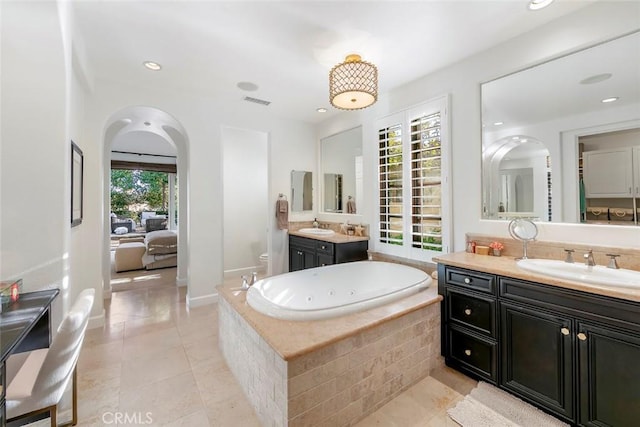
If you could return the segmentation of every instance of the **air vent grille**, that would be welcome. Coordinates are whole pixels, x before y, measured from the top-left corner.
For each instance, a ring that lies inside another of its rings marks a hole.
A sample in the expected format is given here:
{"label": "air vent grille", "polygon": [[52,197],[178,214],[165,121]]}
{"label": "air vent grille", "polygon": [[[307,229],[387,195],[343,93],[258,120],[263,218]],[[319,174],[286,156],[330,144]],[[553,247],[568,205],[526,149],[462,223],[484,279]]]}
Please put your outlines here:
{"label": "air vent grille", "polygon": [[244,98],[245,102],[246,101],[262,105],[267,106],[271,104],[271,101],[268,101],[252,97],[246,96]]}

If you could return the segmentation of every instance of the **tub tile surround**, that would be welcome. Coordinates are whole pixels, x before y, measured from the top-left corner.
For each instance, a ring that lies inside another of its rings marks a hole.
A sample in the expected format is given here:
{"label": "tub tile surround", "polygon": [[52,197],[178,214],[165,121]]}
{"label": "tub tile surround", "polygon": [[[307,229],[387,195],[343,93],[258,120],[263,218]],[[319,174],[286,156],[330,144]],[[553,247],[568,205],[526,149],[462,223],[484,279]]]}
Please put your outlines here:
{"label": "tub tile surround", "polygon": [[298,322],[273,319],[256,312],[246,304],[244,292],[238,292],[229,287],[218,288],[222,297],[219,303],[219,345],[227,363],[251,402],[264,425],[327,425],[351,425],[380,408],[387,402],[443,365],[440,353],[440,298],[434,285],[424,291],[400,301],[363,312],[337,318],[311,322]]}

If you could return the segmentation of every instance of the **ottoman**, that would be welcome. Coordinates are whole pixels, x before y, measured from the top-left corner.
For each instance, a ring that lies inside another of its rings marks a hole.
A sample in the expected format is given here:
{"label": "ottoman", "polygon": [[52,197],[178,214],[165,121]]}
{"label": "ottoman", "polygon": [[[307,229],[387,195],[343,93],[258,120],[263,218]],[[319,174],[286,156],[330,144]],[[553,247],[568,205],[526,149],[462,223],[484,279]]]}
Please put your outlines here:
{"label": "ottoman", "polygon": [[142,258],[146,250],[145,244],[140,242],[130,242],[128,243],[122,243],[115,249],[115,271],[118,272],[133,270],[143,269]]}

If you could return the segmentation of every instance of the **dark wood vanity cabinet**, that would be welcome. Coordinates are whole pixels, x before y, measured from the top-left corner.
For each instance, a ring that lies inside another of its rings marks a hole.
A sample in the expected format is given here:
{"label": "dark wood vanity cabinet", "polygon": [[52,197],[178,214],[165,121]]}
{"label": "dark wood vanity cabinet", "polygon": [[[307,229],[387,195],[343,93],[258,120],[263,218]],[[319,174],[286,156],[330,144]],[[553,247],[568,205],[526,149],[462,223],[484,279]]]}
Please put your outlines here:
{"label": "dark wood vanity cabinet", "polygon": [[325,241],[290,235],[289,238],[289,271],[291,272],[309,268],[354,261],[367,260],[368,240],[340,243],[334,243]]}
{"label": "dark wood vanity cabinet", "polygon": [[640,303],[453,267],[439,264],[439,291],[444,297],[442,304],[442,353],[448,365],[479,379],[491,382],[571,424],[583,426],[636,426],[640,417]]}
{"label": "dark wood vanity cabinet", "polygon": [[442,326],[442,352],[447,364],[469,374],[474,377],[496,384],[498,379],[497,305],[496,282],[496,276],[469,270],[448,268],[439,265],[438,270],[439,283],[439,291],[444,297],[442,304]]}
{"label": "dark wood vanity cabinet", "polygon": [[570,333],[573,329],[571,319],[558,313],[540,311],[535,307],[500,301],[501,336],[500,340],[501,362],[501,386],[520,396],[525,396],[559,415],[569,418],[573,416],[574,385],[573,362],[574,358],[573,343]]}

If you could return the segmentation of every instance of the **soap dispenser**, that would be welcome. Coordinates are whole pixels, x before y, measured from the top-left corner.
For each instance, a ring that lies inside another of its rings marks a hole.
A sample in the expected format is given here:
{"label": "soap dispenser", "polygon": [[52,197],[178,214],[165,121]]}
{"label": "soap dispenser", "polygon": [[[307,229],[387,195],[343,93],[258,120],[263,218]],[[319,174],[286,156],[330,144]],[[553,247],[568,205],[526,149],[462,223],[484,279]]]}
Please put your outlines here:
{"label": "soap dispenser", "polygon": [[319,222],[318,224],[317,218],[314,218],[314,220],[312,224],[313,228],[318,228],[319,226]]}

